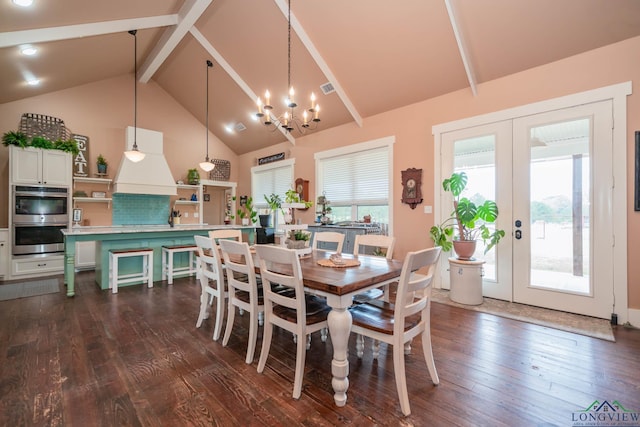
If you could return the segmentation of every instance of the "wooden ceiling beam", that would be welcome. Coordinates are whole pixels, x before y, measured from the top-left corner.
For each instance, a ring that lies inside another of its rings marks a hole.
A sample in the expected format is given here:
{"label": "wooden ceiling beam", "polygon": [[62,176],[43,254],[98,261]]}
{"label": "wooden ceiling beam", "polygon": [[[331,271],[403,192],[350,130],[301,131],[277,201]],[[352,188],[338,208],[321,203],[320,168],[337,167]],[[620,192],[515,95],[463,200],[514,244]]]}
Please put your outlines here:
{"label": "wooden ceiling beam", "polygon": [[187,0],[178,13],[178,21],[176,25],[166,28],[160,39],[149,55],[146,59],[139,72],[139,81],[143,83],[147,83],[195,23],[206,9],[211,4],[212,0]]}
{"label": "wooden ceiling beam", "polygon": [[444,0],[448,14],[457,43],[458,48],[473,95],[477,97],[477,87],[474,73],[470,57],[464,37],[457,22],[456,13],[450,0]]}
{"label": "wooden ceiling beam", "polygon": [[64,26],[0,33],[0,48],[15,46],[22,44],[33,43],[40,43],[102,35],[123,32],[135,29],[142,29],[172,26],[177,24],[179,15],[173,14],[150,17],[137,18]]}

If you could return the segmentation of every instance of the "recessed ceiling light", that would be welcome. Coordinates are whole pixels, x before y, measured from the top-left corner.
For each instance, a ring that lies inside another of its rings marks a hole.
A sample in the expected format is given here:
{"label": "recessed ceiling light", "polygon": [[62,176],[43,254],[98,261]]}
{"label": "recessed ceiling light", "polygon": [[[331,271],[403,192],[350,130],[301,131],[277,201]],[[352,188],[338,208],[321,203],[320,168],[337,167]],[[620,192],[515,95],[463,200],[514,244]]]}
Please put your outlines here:
{"label": "recessed ceiling light", "polygon": [[40,80],[36,78],[32,78],[34,79],[27,80],[27,84],[32,85],[30,86],[35,86],[39,85],[40,81]]}
{"label": "recessed ceiling light", "polygon": [[225,125],[224,128],[227,133],[234,133],[233,125]]}
{"label": "recessed ceiling light", "polygon": [[28,45],[29,46],[23,46],[21,49],[21,53],[24,55],[31,56],[36,54],[38,49],[32,46]]}
{"label": "recessed ceiling light", "polygon": [[13,3],[19,6],[24,7],[28,7],[32,5],[33,4],[33,0],[13,0]]}

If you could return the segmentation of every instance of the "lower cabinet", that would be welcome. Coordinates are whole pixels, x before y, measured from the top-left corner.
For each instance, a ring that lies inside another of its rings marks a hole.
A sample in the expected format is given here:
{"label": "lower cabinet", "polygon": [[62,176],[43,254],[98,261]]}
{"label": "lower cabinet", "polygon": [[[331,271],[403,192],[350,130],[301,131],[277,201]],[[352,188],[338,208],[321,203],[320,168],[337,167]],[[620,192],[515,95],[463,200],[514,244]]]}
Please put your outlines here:
{"label": "lower cabinet", "polygon": [[95,269],[96,263],[96,241],[85,241],[76,243],[75,266],[76,270],[84,270]]}
{"label": "lower cabinet", "polygon": [[14,259],[12,261],[12,277],[15,276],[27,275],[30,277],[34,277],[55,274],[62,274],[64,270],[64,255],[55,255],[51,256],[34,258]]}
{"label": "lower cabinet", "polygon": [[309,226],[308,230],[314,232],[312,233],[319,232],[328,231],[337,232],[341,233],[345,235],[342,252],[345,253],[353,253],[355,240],[356,235],[361,234],[366,234],[367,230],[366,228],[360,227],[336,226],[329,225],[327,226]]}
{"label": "lower cabinet", "polygon": [[0,232],[0,279],[6,279],[7,273],[7,269],[9,257],[9,238],[7,229],[2,229]]}

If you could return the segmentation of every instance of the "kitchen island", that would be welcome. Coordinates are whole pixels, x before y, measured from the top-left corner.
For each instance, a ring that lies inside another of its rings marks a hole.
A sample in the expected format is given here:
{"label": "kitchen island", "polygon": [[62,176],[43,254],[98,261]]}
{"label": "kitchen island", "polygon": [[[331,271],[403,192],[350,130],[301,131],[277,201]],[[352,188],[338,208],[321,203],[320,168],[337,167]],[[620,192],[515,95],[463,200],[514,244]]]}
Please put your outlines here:
{"label": "kitchen island", "polygon": [[[161,259],[161,249],[163,245],[179,245],[194,244],[194,235],[201,235],[206,236],[210,230],[227,229],[240,229],[247,234],[246,240],[252,243],[255,238],[255,226],[187,224],[172,227],[166,225],[97,226],[93,227],[76,226],[63,231],[65,242],[65,261],[64,274],[68,297],[74,296],[76,242],[87,241],[96,241],[96,282],[103,289],[108,289],[108,254],[110,249],[130,249],[148,247],[153,249],[154,255],[154,262],[153,275],[154,281],[160,280],[162,271]],[[121,267],[126,270],[126,264]]]}

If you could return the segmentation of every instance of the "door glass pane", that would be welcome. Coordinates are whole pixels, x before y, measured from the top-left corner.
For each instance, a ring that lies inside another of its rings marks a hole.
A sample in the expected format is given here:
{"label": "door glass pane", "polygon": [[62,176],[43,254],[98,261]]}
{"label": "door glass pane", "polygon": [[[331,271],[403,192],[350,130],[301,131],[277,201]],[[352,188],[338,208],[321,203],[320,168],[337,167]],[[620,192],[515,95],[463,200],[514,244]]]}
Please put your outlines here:
{"label": "door glass pane", "polygon": [[[466,197],[478,205],[482,203],[487,199],[496,201],[495,164],[495,134],[457,140],[454,144],[454,171],[458,173],[464,171],[468,177],[468,183],[461,197]],[[482,240],[478,240],[474,258],[485,260],[484,269],[484,280],[496,280],[496,247],[492,248],[488,253],[484,255],[484,245]],[[494,229],[495,224],[490,224],[487,228]]]}
{"label": "door glass pane", "polygon": [[590,226],[590,164],[589,157],[590,123],[589,118],[569,121],[530,128],[530,183],[531,257],[530,286],[540,288],[584,294],[590,294]]}

